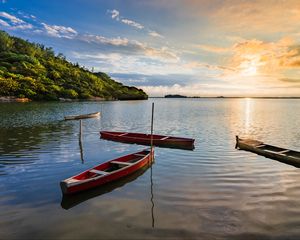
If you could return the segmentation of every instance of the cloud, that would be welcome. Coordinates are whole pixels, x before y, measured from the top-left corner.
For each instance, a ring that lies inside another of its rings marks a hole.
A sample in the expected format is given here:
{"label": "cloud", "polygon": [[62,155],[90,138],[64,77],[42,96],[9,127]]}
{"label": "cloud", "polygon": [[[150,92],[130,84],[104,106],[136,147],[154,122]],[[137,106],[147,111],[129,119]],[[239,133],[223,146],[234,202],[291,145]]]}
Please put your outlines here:
{"label": "cloud", "polygon": [[0,12],[0,17],[2,17],[8,19],[13,23],[15,24],[19,24],[24,23],[24,21],[16,17],[5,12]]}
{"label": "cloud", "polygon": [[5,27],[10,27],[10,25],[5,21],[1,19],[0,20],[0,25],[4,26]]}
{"label": "cloud", "polygon": [[280,81],[291,83],[296,83],[300,84],[300,78],[294,79],[296,78],[283,78],[279,80],[282,80]]}
{"label": "cloud", "polygon": [[[154,73],[154,74],[132,73],[114,73],[110,75],[115,79],[121,82],[126,85],[129,85],[133,83],[138,84],[141,86],[169,86],[169,87],[179,83],[183,86],[194,84],[199,81],[199,79],[193,75],[176,73],[160,74]],[[205,80],[202,81],[205,82]]]}
{"label": "cloud", "polygon": [[111,13],[111,15],[112,19],[116,19],[119,20],[119,16],[120,14],[118,10],[115,9],[111,11],[109,10],[107,11]]}
{"label": "cloud", "polygon": [[272,73],[272,74],[280,72],[285,69],[293,67],[300,67],[300,50],[299,46],[297,46],[292,38],[283,38],[276,42],[271,42],[261,41],[256,39],[248,40],[235,44],[231,49],[233,53],[233,56],[230,60],[230,65],[237,68],[250,67],[251,65],[258,69],[262,73]]}
{"label": "cloud", "polygon": [[[267,74],[275,76],[275,75],[279,76],[284,70],[294,68],[300,68],[300,45],[296,45],[294,38],[286,37],[276,41],[263,41],[256,39],[242,39],[231,46],[226,48],[210,45],[197,45],[195,46],[209,52],[217,54],[224,54],[222,66],[216,65],[212,67],[213,68],[224,68],[227,74],[232,74],[234,71],[236,74],[247,75],[262,75]],[[190,62],[190,66],[203,66],[203,64]],[[211,65],[207,66],[211,68]]]}
{"label": "cloud", "polygon": [[35,16],[31,14],[27,14],[22,11],[17,11],[18,14],[24,18],[27,19],[31,20],[36,21],[36,16]]}
{"label": "cloud", "polygon": [[99,43],[104,44],[116,46],[127,46],[131,43],[130,42],[127,38],[119,38],[121,37],[113,38],[108,38],[103,36],[97,35],[87,34],[80,37],[79,38],[84,41],[89,42]]}
{"label": "cloud", "polygon": [[216,65],[205,63],[198,62],[194,61],[193,61],[191,62],[190,62],[186,64],[185,63],[185,67],[190,68],[205,68],[213,70],[217,70],[230,72],[233,73],[231,72],[235,72],[238,70],[232,67],[226,66]]}
{"label": "cloud", "polygon": [[97,52],[95,52],[96,47],[94,46],[89,51],[87,48],[86,52],[72,52],[70,56],[71,56],[72,61],[79,62],[87,66],[92,67],[100,71],[104,71],[110,73],[135,74],[154,75],[158,73],[162,75],[169,74],[190,74],[191,70],[181,67],[177,62],[172,59],[167,59],[160,55],[158,56],[146,56],[142,49],[134,49],[134,53],[126,48],[115,51],[110,51],[106,53],[101,50]]}
{"label": "cloud", "polygon": [[[30,29],[34,27],[29,23],[28,23],[17,17],[6,12],[0,12],[0,17],[1,17],[9,21],[9,23],[5,21],[2,19],[1,24],[4,26],[8,27],[13,30],[20,29],[24,30],[25,29]],[[4,21],[5,22],[7,23],[5,25]]]}
{"label": "cloud", "polygon": [[189,96],[197,96],[206,97],[219,96],[246,97],[263,97],[280,96],[284,97],[295,96],[299,96],[300,86],[290,86],[282,85],[278,86],[274,85],[269,85],[265,86],[261,85],[254,88],[250,88],[246,85],[236,84],[231,84],[217,83],[212,82],[208,83],[197,83],[186,85],[179,84],[177,83],[171,86],[162,85],[156,86],[149,86],[137,85],[137,87],[142,89],[146,92],[151,96],[155,96],[160,97],[169,94],[177,94]]}
{"label": "cloud", "polygon": [[179,57],[175,52],[170,49],[166,47],[156,48],[152,47],[145,43],[140,42],[135,40],[130,40],[126,38],[107,38],[103,36],[97,35],[82,35],[77,38],[81,40],[90,43],[95,43],[103,45],[108,45],[116,47],[115,51],[123,52],[123,53],[131,55],[140,55],[149,57],[154,58],[164,59],[165,60],[175,62],[179,61]]}
{"label": "cloud", "polygon": [[[229,3],[225,4],[215,12],[214,19],[220,26],[229,28],[233,28],[237,30],[257,31],[267,33],[275,33],[279,31],[287,32],[299,28],[300,14],[300,2],[296,0],[280,1],[274,0],[269,1],[233,1],[229,1]],[[222,25],[221,20],[223,23]]]}
{"label": "cloud", "polygon": [[209,52],[218,53],[225,53],[229,51],[230,51],[230,49],[222,47],[221,47],[210,45],[198,44],[200,45],[196,45],[196,47],[201,49],[202,50]]}
{"label": "cloud", "polygon": [[53,36],[51,37],[66,38],[73,38],[78,34],[77,31],[70,27],[61,26],[55,25],[49,25],[45,23],[41,23],[46,31],[48,35]]}
{"label": "cloud", "polygon": [[153,37],[164,38],[163,36],[155,31],[150,30],[149,29],[148,34]]}
{"label": "cloud", "polygon": [[142,29],[145,27],[139,23],[136,22],[132,20],[126,19],[121,19],[121,23],[122,22],[130,26],[134,27],[138,29]]}
{"label": "cloud", "polygon": [[153,37],[163,38],[163,36],[155,31],[148,29],[144,28],[146,27],[140,23],[137,22],[133,20],[125,18],[122,16],[121,16],[119,11],[115,9],[111,10],[107,10],[107,12],[111,14],[111,18],[130,26],[140,30],[145,29],[146,29],[146,30],[148,34],[149,35]]}
{"label": "cloud", "polygon": [[108,10],[107,12],[111,14],[111,18],[117,20],[115,21],[119,21],[125,24],[133,27],[139,29],[143,29],[144,27],[143,25],[135,21],[125,18],[121,16],[120,17],[120,12],[118,10],[114,9],[112,10]]}

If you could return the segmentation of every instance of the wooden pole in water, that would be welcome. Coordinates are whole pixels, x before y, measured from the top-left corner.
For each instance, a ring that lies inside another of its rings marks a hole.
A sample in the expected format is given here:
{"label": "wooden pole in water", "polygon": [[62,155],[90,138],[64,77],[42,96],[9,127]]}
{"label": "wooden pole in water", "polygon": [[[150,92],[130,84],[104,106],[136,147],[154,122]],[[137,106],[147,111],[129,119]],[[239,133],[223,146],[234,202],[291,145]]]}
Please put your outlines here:
{"label": "wooden pole in water", "polygon": [[79,140],[80,154],[81,159],[82,163],[84,163],[83,154],[82,139],[82,120],[80,120],[80,125],[79,136]]}
{"label": "wooden pole in water", "polygon": [[153,161],[153,157],[152,153],[153,149],[153,129],[154,115],[154,103],[152,103],[152,110],[151,125],[151,162]]}
{"label": "wooden pole in water", "polygon": [[152,154],[153,148],[153,133],[154,117],[154,103],[152,103],[152,109],[151,126],[151,150],[150,148],[151,154],[150,156],[151,160],[151,168],[150,166],[151,170],[150,176],[151,184],[151,203],[152,205],[151,210],[152,224],[152,228],[154,228],[154,209],[153,192],[153,187],[152,170],[152,163],[154,159],[154,154]]}
{"label": "wooden pole in water", "polygon": [[237,134],[236,137],[236,142],[235,149],[237,149],[239,144],[239,138]]}

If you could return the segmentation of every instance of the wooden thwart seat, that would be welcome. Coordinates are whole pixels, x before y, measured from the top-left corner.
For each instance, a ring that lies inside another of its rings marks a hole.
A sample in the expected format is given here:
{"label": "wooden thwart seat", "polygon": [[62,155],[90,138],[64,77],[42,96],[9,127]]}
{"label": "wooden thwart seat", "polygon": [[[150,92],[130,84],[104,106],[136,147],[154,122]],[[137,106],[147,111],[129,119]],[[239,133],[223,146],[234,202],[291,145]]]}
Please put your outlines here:
{"label": "wooden thwart seat", "polygon": [[124,136],[128,134],[129,133],[125,133],[118,135],[119,136]]}
{"label": "wooden thwart seat", "polygon": [[263,144],[261,144],[255,147],[259,148],[264,147],[267,145]]}
{"label": "wooden thwart seat", "polygon": [[264,151],[275,154],[285,155],[285,153],[286,153],[290,150],[276,151],[268,150],[264,150]]}
{"label": "wooden thwart seat", "polygon": [[116,164],[124,165],[128,166],[133,164],[134,163],[124,162],[116,161],[112,161],[109,163]]}
{"label": "wooden thwart seat", "polygon": [[94,169],[93,169],[91,170],[90,171],[90,172],[95,173],[101,175],[106,175],[109,173],[107,172]]}
{"label": "wooden thwart seat", "polygon": [[167,136],[160,139],[161,140],[165,140],[170,137]]}
{"label": "wooden thwart seat", "polygon": [[284,150],[277,153],[282,154],[289,152],[291,150],[286,149],[288,150]]}

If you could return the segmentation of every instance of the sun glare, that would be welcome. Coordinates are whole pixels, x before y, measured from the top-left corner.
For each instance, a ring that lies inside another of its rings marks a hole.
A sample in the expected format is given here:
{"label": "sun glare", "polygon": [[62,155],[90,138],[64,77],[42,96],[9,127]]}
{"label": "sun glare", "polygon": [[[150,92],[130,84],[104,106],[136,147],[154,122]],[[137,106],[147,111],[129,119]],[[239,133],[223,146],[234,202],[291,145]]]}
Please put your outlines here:
{"label": "sun glare", "polygon": [[257,74],[257,67],[255,66],[249,66],[248,68],[244,69],[243,73],[242,71],[243,75],[249,76],[253,76]]}

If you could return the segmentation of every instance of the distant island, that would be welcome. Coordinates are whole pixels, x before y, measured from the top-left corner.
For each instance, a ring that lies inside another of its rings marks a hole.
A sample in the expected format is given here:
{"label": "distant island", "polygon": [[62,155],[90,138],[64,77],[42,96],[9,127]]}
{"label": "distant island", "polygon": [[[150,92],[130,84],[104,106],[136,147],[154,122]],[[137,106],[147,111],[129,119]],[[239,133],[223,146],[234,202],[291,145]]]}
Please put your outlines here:
{"label": "distant island", "polygon": [[165,98],[187,98],[187,96],[185,96],[176,94],[174,95],[165,95]]}
{"label": "distant island", "polygon": [[124,86],[124,85],[111,79],[107,74],[100,72],[94,73],[76,63],[69,63],[61,53],[56,55],[52,48],[48,48],[41,44],[31,43],[20,38],[11,36],[4,31],[0,31],[0,98],[5,100],[16,99],[43,100],[65,100],[70,101],[78,99],[97,100],[143,100],[148,98],[147,94],[142,90],[135,87]]}

